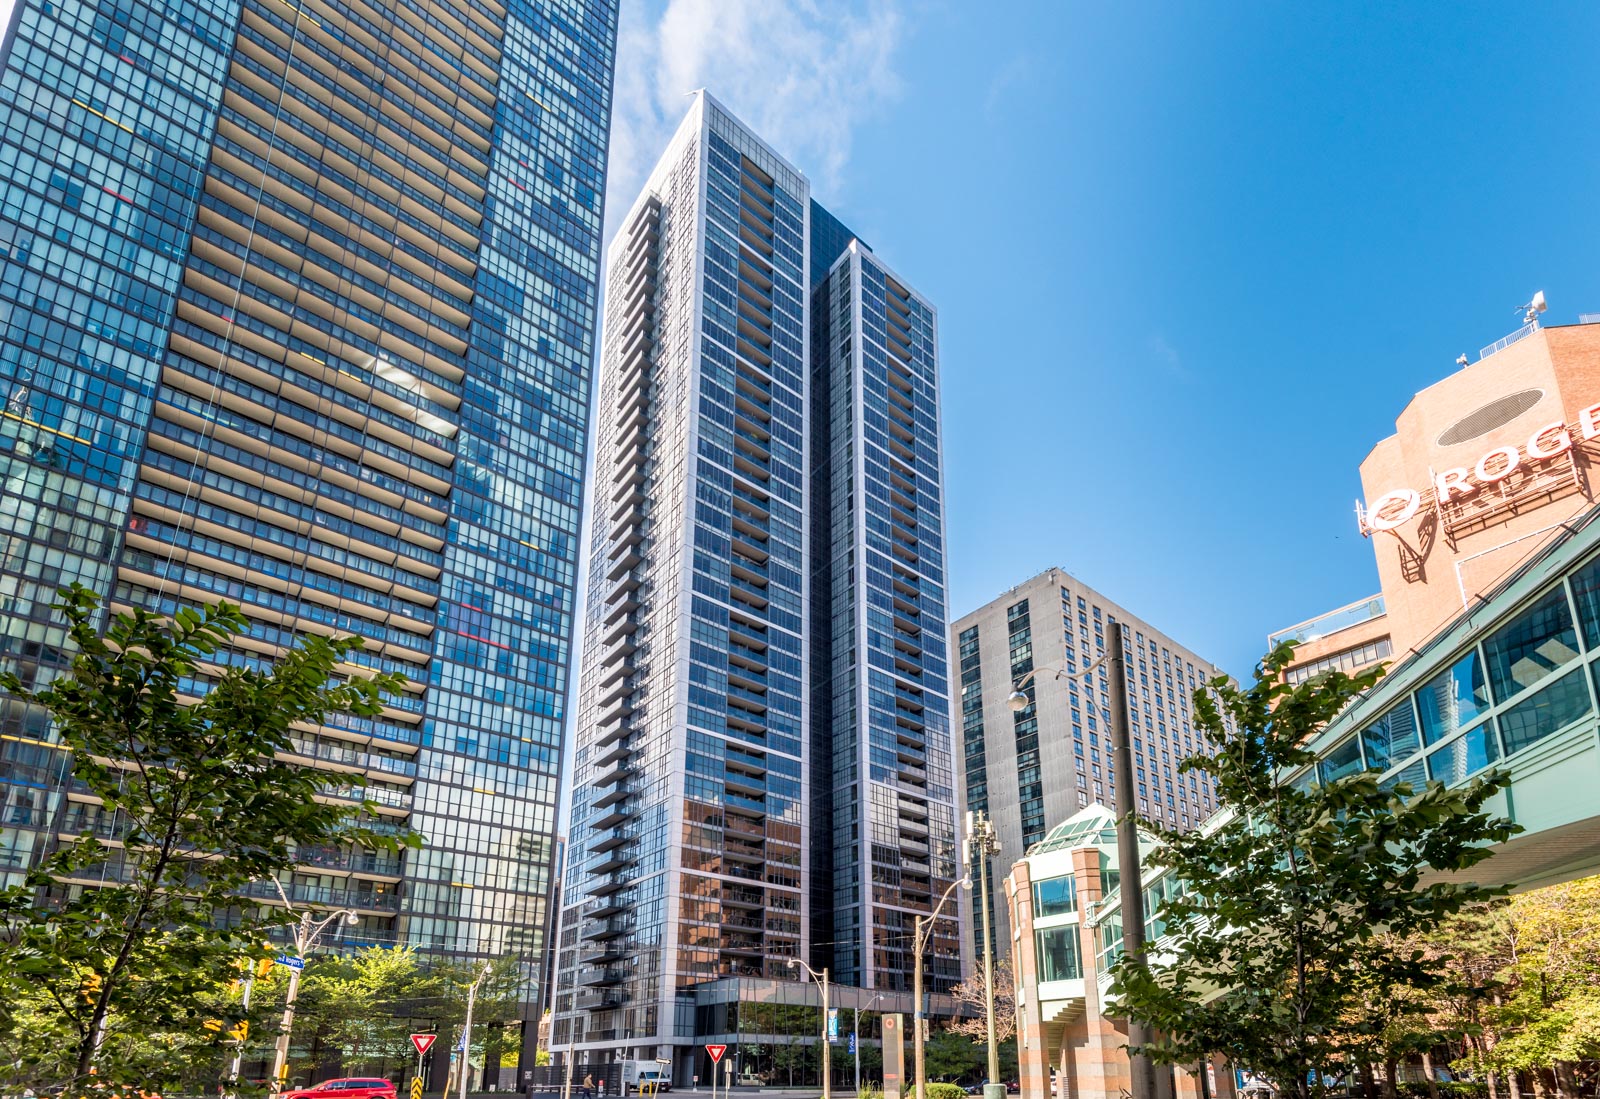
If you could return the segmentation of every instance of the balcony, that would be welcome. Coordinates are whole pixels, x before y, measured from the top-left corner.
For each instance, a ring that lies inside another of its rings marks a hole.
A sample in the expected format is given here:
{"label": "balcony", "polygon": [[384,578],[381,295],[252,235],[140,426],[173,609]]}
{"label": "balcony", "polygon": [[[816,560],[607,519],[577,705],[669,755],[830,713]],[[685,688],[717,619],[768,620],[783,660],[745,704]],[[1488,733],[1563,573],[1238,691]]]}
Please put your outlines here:
{"label": "balcony", "polygon": [[[346,908],[392,914],[399,911],[399,898],[396,893],[331,887],[289,882],[282,886],[291,903],[312,905],[330,908]],[[280,893],[271,881],[249,883],[239,891],[241,896],[282,903]]]}
{"label": "balcony", "polygon": [[582,990],[575,996],[575,1005],[578,1010],[599,1011],[610,1010],[623,1006],[628,1000],[628,995],[624,990],[616,988],[596,988]]}
{"label": "balcony", "polygon": [[584,949],[580,952],[580,963],[589,967],[605,965],[630,958],[632,954],[632,945],[625,940],[610,940]]}
{"label": "balcony", "polygon": [[623,801],[639,791],[633,783],[627,782],[618,782],[591,803],[595,809],[604,809]]}
{"label": "balcony", "polygon": [[629,914],[616,916],[608,919],[594,922],[585,927],[581,937],[588,941],[602,941],[619,938],[631,934],[634,930],[634,917]]}
{"label": "balcony", "polygon": [[600,810],[600,814],[590,820],[590,827],[596,831],[605,830],[631,819],[636,815],[636,811],[623,802]]}
{"label": "balcony", "polygon": [[588,966],[578,969],[575,982],[580,985],[595,987],[614,985],[625,982],[629,975],[628,968],[623,966]]}

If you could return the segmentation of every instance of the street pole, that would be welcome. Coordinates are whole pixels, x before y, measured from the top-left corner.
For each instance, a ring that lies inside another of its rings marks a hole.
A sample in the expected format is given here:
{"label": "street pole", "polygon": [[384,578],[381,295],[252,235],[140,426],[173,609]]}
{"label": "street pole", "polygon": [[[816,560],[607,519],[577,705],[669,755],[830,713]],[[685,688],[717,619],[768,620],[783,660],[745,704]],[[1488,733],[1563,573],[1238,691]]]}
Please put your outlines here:
{"label": "street pole", "polygon": [[[799,958],[791,956],[788,960],[788,967],[798,972],[803,972],[820,988],[822,1009],[821,1029],[822,1047],[822,1099],[831,1099],[831,1051],[828,1039],[828,1020],[829,1002],[828,989],[829,971],[826,966],[819,973]],[[731,1062],[729,1060],[729,1077],[725,1094],[731,1094],[732,1073]]]}
{"label": "street pole", "polygon": [[[274,1096],[282,1090],[300,980],[301,968],[292,966],[284,1010],[276,1043],[270,1088]],[[340,909],[313,925],[311,911],[304,912],[294,930],[295,949],[302,968],[307,956],[325,930],[338,920],[352,926],[359,921],[358,913],[349,909]],[[280,883],[272,878],[287,906],[288,898]]]}
{"label": "street pole", "polygon": [[[237,1089],[239,1075],[242,1070],[242,1062],[244,1039],[239,1039],[231,1063],[228,1080],[231,1095]],[[254,979],[254,968],[252,968],[243,984],[242,1001],[241,1007],[247,1019]],[[253,959],[249,962],[253,967],[257,964]]]}
{"label": "street pole", "polygon": [[[1134,764],[1130,740],[1127,698],[1128,683],[1122,623],[1112,623],[1107,642],[1107,672],[1110,683],[1110,736],[1116,769],[1114,788],[1118,808],[1117,837],[1124,953],[1136,964],[1143,964],[1145,949],[1145,920],[1138,830],[1134,807]],[[1154,1079],[1153,1068],[1147,1054],[1130,1053],[1130,1099],[1154,1099]],[[1143,1022],[1129,1017],[1128,1022],[1128,1046],[1141,1047],[1149,1043],[1151,1034]]]}
{"label": "street pole", "polygon": [[853,1043],[854,1065],[854,1076],[855,1090],[858,1097],[860,1093],[860,1040],[859,1035],[860,1007],[857,1003],[854,1012]]}
{"label": "street pole", "polygon": [[983,962],[985,993],[988,1070],[988,1082],[985,1087],[985,1099],[1004,1099],[1004,1085],[998,1081],[998,1048],[994,1018],[992,920],[990,907],[989,868],[990,856],[1000,848],[992,823],[984,811],[978,810],[969,814],[969,837],[973,846],[972,857],[974,867],[980,878],[980,906],[982,911],[983,941]]}
{"label": "street pole", "polygon": [[824,967],[821,974],[822,1020],[822,1099],[831,1099],[831,1048],[828,1038],[829,1008],[829,969]]}
{"label": "street pole", "polygon": [[458,1099],[466,1099],[468,1068],[469,1070],[470,1041],[476,995],[479,987],[487,979],[490,969],[489,963],[485,960],[469,989],[467,1005],[461,1040],[462,1049],[461,1066],[458,1082]]}
{"label": "street pole", "polygon": [[[276,1042],[273,1066],[269,1085],[274,1095],[282,1090],[299,985],[301,968],[291,967],[285,1005]],[[311,911],[304,912],[294,934],[296,951],[300,962],[304,964],[311,921]]]}
{"label": "street pole", "polygon": [[923,918],[920,914],[915,917],[914,928],[913,973],[914,1014],[914,1079],[915,1099],[925,1099],[925,1054],[923,1034]]}

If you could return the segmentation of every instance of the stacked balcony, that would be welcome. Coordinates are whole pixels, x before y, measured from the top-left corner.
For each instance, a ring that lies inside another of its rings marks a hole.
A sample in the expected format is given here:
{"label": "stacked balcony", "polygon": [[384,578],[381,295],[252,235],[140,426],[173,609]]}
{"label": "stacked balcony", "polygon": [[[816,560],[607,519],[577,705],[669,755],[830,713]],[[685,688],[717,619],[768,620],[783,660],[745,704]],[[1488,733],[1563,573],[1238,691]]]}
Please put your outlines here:
{"label": "stacked balcony", "polygon": [[582,966],[575,1006],[591,1012],[610,1011],[625,1005],[637,896],[631,876],[637,864],[638,773],[635,766],[632,721],[644,675],[638,659],[645,610],[641,594],[650,523],[652,423],[655,402],[656,294],[659,272],[660,202],[651,196],[626,227],[614,342],[607,350],[608,359],[618,364],[615,380],[605,391],[617,429],[609,487],[596,500],[604,519],[599,570],[607,585],[601,608],[598,658],[594,671],[596,716],[586,793],[589,807],[584,890],[589,898],[581,909],[580,951]]}

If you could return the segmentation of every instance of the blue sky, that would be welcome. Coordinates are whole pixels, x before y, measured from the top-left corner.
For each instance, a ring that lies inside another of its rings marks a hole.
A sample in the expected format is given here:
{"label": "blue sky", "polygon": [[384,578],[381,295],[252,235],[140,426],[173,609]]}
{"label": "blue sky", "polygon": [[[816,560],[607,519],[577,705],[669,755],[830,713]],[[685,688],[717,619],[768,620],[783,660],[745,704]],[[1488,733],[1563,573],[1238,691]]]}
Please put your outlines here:
{"label": "blue sky", "polygon": [[1236,674],[1248,674],[1268,632],[1377,590],[1372,551],[1354,527],[1358,463],[1413,394],[1521,323],[1515,307],[1544,288],[1554,324],[1600,309],[1600,9],[1593,6],[1416,5],[964,3],[846,5],[755,0],[624,0],[612,200],[619,214],[694,87],[704,83],[811,176],[816,195],[941,308],[951,612],[960,615],[1047,566],[1057,564]]}

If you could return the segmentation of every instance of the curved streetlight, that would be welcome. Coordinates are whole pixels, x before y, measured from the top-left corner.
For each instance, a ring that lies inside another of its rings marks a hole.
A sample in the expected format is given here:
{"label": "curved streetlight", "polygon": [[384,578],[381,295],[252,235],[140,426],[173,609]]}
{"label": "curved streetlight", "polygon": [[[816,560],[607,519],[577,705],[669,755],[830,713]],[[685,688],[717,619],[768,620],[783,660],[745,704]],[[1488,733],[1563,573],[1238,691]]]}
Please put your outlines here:
{"label": "curved streetlight", "polygon": [[913,974],[914,982],[914,1053],[915,1099],[925,1099],[925,1054],[923,1028],[924,1017],[923,1004],[923,973],[922,958],[926,943],[946,902],[958,887],[970,890],[972,883],[970,877],[965,877],[950,884],[929,916],[916,915],[914,929]]}
{"label": "curved streetlight", "polygon": [[[858,1097],[861,1091],[861,1085],[860,1040],[859,1031],[861,1008],[858,1003],[854,1010],[854,1057],[855,1087]],[[866,1006],[868,1010],[884,996],[880,991],[873,996]]]}
{"label": "curved streetlight", "polygon": [[[327,929],[337,923],[347,926],[355,926],[359,921],[359,915],[353,909],[338,909],[319,921],[313,921],[313,914],[309,909],[302,913],[299,921],[292,926],[296,952],[302,963]],[[284,1011],[276,1043],[270,1085],[274,1095],[282,1090],[298,991],[301,969],[291,967]],[[273,882],[290,914],[294,913],[295,909],[281,883],[274,877]]]}
{"label": "curved streetlight", "polygon": [[831,1077],[831,1052],[827,1038],[829,1002],[828,993],[828,968],[824,967],[819,973],[798,957],[790,957],[787,964],[789,968],[804,971],[808,976],[820,988],[822,1021],[821,1027],[822,1099],[831,1099],[830,1081]]}
{"label": "curved streetlight", "polygon": [[[1127,676],[1122,624],[1112,621],[1104,653],[1078,673],[1061,668],[1050,669],[1055,680],[1084,678],[1103,664],[1107,666],[1107,678],[1111,681],[1108,730],[1116,772],[1112,789],[1120,811],[1116,824],[1120,887],[1120,911],[1123,928],[1123,954],[1135,960],[1143,960],[1145,919],[1137,822],[1134,813],[1134,773],[1127,702]],[[1130,1099],[1154,1099],[1154,1077],[1148,1056],[1130,1053]],[[1024,691],[1041,669],[1035,668],[1017,682],[1006,700],[1013,713],[1021,712],[1034,702]],[[1129,1017],[1128,1045],[1137,1048],[1148,1044],[1151,1036],[1144,1023]],[[997,1068],[990,998],[990,1079],[993,1084]],[[985,934],[986,958],[990,947]]]}

